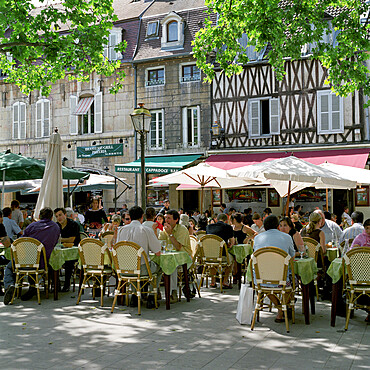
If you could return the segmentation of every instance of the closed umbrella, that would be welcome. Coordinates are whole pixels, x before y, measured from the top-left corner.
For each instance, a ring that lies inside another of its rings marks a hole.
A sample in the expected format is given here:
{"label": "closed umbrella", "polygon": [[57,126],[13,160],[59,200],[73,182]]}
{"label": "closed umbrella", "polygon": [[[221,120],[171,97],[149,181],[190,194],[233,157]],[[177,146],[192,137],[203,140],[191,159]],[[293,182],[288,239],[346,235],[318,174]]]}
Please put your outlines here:
{"label": "closed umbrella", "polygon": [[252,165],[237,168],[227,171],[230,176],[234,176],[238,178],[255,178],[263,183],[268,183],[278,191],[279,195],[283,197],[287,196],[287,205],[289,201],[290,194],[311,186],[319,188],[356,188],[356,182],[347,179],[331,171],[305,161],[293,156],[289,157],[281,158]]}
{"label": "closed umbrella", "polygon": [[62,165],[61,147],[62,141],[56,128],[50,139],[47,159],[45,167],[44,176],[43,176],[40,190],[35,209],[35,218],[38,219],[40,210],[45,207],[49,207],[54,210],[56,208],[64,206],[63,197]]}

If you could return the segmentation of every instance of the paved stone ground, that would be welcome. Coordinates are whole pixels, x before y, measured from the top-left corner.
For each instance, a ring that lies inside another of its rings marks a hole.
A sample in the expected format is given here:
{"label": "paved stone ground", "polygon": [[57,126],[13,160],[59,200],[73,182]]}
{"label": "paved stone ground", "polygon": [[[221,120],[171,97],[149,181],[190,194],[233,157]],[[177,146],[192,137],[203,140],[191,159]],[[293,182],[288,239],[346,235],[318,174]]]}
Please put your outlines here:
{"label": "paved stone ground", "polygon": [[120,306],[110,313],[111,297],[105,298],[105,306],[101,308],[98,302],[91,299],[90,293],[86,292],[80,305],[76,307],[77,293],[62,293],[58,301],[43,298],[40,307],[35,299],[27,302],[16,300],[12,306],[5,306],[0,302],[0,369],[44,369],[48,368],[65,369],[79,368],[94,369],[146,369],[150,368],[181,369],[307,369],[318,368],[361,369],[370,367],[370,328],[364,321],[366,314],[362,311],[356,311],[355,317],[350,320],[349,330],[344,332],[344,318],[338,317],[336,328],[330,327],[330,302],[317,302],[316,315],[311,317],[311,325],[305,325],[299,296],[296,307],[296,323],[291,326],[290,333],[286,333],[284,324],[274,323],[275,313],[264,312],[254,331],[248,326],[240,326],[235,318],[239,291],[235,288],[220,295],[219,290],[202,288],[202,298],[192,299],[190,303],[183,301],[172,305],[170,311],[166,311],[163,299],[158,310],[143,308],[141,317],[136,314],[137,309]]}

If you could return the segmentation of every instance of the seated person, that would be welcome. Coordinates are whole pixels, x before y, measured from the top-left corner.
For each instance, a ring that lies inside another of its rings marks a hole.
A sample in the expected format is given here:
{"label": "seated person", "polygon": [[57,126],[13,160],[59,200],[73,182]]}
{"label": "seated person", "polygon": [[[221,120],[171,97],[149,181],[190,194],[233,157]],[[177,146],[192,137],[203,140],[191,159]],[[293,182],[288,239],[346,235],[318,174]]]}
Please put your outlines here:
{"label": "seated person", "polygon": [[[209,234],[216,235],[220,237],[225,241],[227,248],[231,248],[235,243],[234,233],[232,226],[228,224],[228,218],[226,214],[220,213],[217,217],[217,222],[214,224],[209,224],[206,229],[206,233]],[[232,287],[228,282],[228,278],[231,271],[231,267],[227,267],[223,274],[223,288],[227,289],[231,289]],[[214,269],[214,274],[213,272],[211,287],[216,287],[215,276],[216,272]],[[233,262],[233,258],[230,254],[229,257],[232,266]]]}
{"label": "seated person", "polygon": [[[53,212],[51,208],[47,207],[41,209],[39,214],[40,220],[32,223],[24,230],[23,237],[31,237],[40,241],[44,245],[46,254],[47,261],[45,262],[41,256],[40,269],[44,268],[46,262],[48,263],[51,254],[58,241],[60,234],[60,227],[52,220]],[[15,282],[15,275],[12,270],[11,262],[9,262],[5,269],[4,278],[4,285],[5,289],[4,302],[5,305],[9,304],[12,298],[15,288],[14,284]],[[30,287],[27,293],[22,296],[20,300],[29,300],[35,295],[37,291],[35,287]]]}
{"label": "seated person", "polygon": [[[256,236],[254,239],[254,251],[255,251],[261,248],[270,247],[270,246],[279,248],[286,252],[294,259],[295,251],[293,245],[293,241],[291,236],[278,230],[279,225],[279,221],[276,216],[271,214],[265,218],[264,222],[264,226],[265,232]],[[274,322],[284,322],[284,317],[283,312],[280,308]],[[271,294],[267,297],[275,304],[279,306],[280,302],[277,297]],[[290,279],[287,283],[291,284]],[[289,276],[286,278],[289,279]]]}
{"label": "seated person", "polygon": [[[74,246],[78,246],[80,241],[80,230],[79,226],[76,222],[71,219],[67,217],[66,209],[62,208],[57,208],[53,211],[57,220],[57,223],[60,229],[61,239],[61,243],[73,243]],[[65,282],[63,287],[62,292],[68,292],[70,288],[70,281],[75,263],[78,261],[76,260],[65,261]]]}

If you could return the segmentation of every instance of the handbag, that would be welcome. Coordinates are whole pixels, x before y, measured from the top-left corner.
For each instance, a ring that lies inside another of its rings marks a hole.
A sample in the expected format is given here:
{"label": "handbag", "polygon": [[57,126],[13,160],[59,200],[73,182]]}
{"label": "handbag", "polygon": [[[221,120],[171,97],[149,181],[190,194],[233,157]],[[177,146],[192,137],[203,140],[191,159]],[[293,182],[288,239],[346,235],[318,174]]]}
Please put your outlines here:
{"label": "handbag", "polygon": [[246,324],[250,325],[252,321],[254,305],[254,294],[253,288],[250,287],[249,284],[242,284],[241,286],[239,298],[236,315],[237,320],[241,325]]}

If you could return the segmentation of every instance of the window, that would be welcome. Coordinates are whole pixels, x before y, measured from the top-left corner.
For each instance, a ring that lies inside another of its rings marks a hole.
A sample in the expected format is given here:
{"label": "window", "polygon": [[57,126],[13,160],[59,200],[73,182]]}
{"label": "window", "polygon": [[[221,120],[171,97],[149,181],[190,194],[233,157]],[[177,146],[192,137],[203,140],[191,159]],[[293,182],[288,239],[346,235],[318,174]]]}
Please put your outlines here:
{"label": "window", "polygon": [[50,109],[50,100],[46,99],[41,99],[36,102],[36,137],[38,138],[45,137],[49,137],[50,135],[51,128]]}
{"label": "window", "polygon": [[147,69],[146,72],[146,86],[153,86],[164,85],[165,83],[165,71],[163,67],[159,67],[161,68],[151,69]]}
{"label": "window", "polygon": [[100,92],[92,96],[86,96],[82,97],[78,100],[77,96],[70,96],[70,107],[71,111],[70,120],[70,135],[85,134],[102,133],[102,93]]}
{"label": "window", "polygon": [[154,21],[156,22],[149,22],[147,26],[147,30],[146,35],[147,38],[156,37],[158,36],[159,32],[159,21]]}
{"label": "window", "polygon": [[344,133],[343,112],[343,102],[342,98],[336,95],[330,91],[317,91],[317,118],[318,126],[317,128],[318,134],[337,133]]}
{"label": "window", "polygon": [[164,139],[164,128],[163,117],[164,115],[163,110],[158,110],[154,111],[151,111],[151,123],[149,135],[149,145],[150,149],[163,149]]}
{"label": "window", "polygon": [[279,100],[274,98],[270,98],[268,99],[250,99],[248,103],[248,111],[249,133],[249,137],[259,137],[265,135],[275,135],[280,133],[279,103]]}
{"label": "window", "polygon": [[167,24],[167,42],[179,41],[178,40],[178,22],[176,21],[172,21]]}
{"label": "window", "polygon": [[108,43],[104,48],[104,57],[111,61],[119,60],[122,59],[122,54],[119,52],[115,51],[115,47],[122,42],[122,29],[120,28],[113,28],[110,32],[109,36],[108,37]]}
{"label": "window", "polygon": [[191,107],[184,107],[182,116],[183,118],[183,147],[195,147],[199,146],[200,136],[200,106],[193,106]]}
{"label": "window", "polygon": [[183,49],[184,45],[184,21],[178,14],[174,12],[170,12],[161,22],[162,26],[162,31],[161,46],[162,50],[176,50]]}
{"label": "window", "polygon": [[26,136],[26,104],[23,102],[17,102],[13,104],[13,139],[24,139]]}
{"label": "window", "polygon": [[180,73],[180,82],[187,82],[200,81],[201,77],[201,73],[199,68],[194,64],[191,64],[187,65],[181,65],[180,68],[181,68]]}

